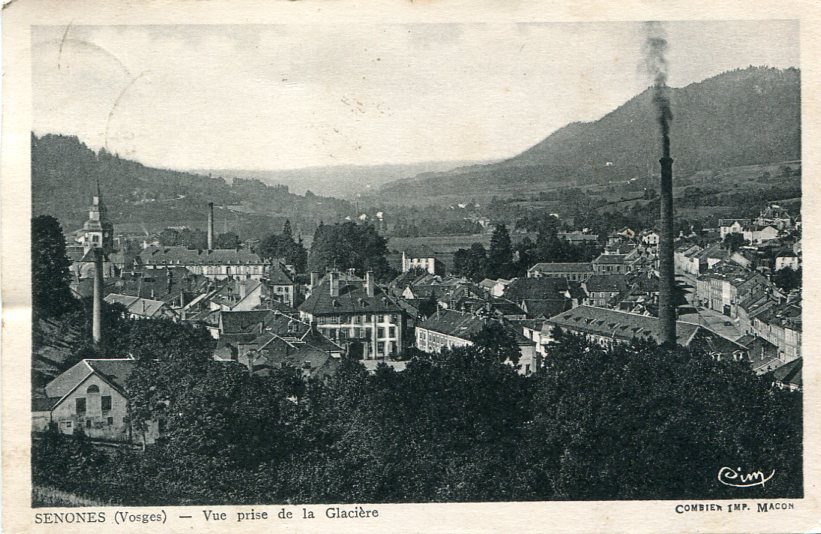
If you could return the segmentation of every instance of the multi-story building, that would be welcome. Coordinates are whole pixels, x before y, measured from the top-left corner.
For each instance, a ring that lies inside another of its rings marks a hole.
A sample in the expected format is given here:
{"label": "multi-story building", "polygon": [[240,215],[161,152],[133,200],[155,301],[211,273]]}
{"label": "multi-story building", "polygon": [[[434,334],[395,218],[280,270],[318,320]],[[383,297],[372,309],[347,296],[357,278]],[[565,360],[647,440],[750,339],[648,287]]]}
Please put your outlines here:
{"label": "multi-story building", "polygon": [[545,262],[537,263],[528,270],[527,275],[529,278],[552,277],[564,278],[570,281],[576,281],[581,282],[586,280],[594,274],[593,266],[590,262],[567,263],[550,263]]}
{"label": "multi-story building", "polygon": [[319,331],[334,342],[346,347],[349,355],[366,359],[380,359],[397,355],[404,347],[403,331],[406,319],[404,310],[391,297],[375,284],[373,273],[368,272],[363,282],[342,279],[337,271],[327,273],[324,281],[312,287],[310,295],[298,308],[302,320],[315,324]]}
{"label": "multi-story building", "polygon": [[[554,341],[553,331],[557,326],[564,331],[582,335],[591,341],[609,348],[620,343],[628,343],[635,339],[649,339],[660,342],[660,325],[657,317],[635,314],[614,310],[588,306],[580,306],[546,320],[542,332],[542,341],[549,344]],[[685,347],[700,347],[722,358],[737,360],[747,357],[747,348],[705,327],[688,322],[678,321],[676,333],[678,344]]]}

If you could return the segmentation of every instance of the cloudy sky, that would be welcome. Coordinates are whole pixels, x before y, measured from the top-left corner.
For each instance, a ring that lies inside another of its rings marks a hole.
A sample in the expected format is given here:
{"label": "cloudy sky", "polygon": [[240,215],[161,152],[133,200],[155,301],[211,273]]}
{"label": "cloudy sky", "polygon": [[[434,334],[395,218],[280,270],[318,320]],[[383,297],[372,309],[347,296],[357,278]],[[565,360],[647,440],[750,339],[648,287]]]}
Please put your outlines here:
{"label": "cloudy sky", "polygon": [[[340,25],[306,26],[43,26],[32,28],[34,132],[74,134],[94,149],[102,147],[150,165],[177,168],[281,169],[323,165],[402,163],[444,160],[480,160],[506,158],[526,149],[569,121],[598,119],[651,84],[642,66],[643,24],[619,23]],[[787,21],[665,23],[669,42],[670,86],[683,86],[730,69],[752,65],[799,66],[798,23]]]}

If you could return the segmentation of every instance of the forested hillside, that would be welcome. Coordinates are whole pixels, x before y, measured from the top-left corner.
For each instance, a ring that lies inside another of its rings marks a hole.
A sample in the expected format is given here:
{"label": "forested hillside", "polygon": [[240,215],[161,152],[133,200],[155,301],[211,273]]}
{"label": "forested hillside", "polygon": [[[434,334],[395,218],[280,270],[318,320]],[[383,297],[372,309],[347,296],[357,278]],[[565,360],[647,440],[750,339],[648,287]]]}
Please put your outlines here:
{"label": "forested hillside", "polygon": [[[384,186],[375,195],[381,200],[394,203],[452,201],[452,196],[469,190],[472,195],[514,195],[549,189],[561,185],[581,185],[626,180],[656,172],[660,154],[658,130],[652,98],[652,91],[648,89],[597,121],[586,123],[572,123],[558,130],[533,147],[507,160],[490,165],[466,167],[449,172],[428,174]],[[750,68],[728,72],[682,88],[671,89],[673,118],[671,134],[676,176],[686,176],[699,171],[724,169],[730,167],[800,159],[800,72],[796,69]]]}
{"label": "forested hillside", "polygon": [[217,209],[216,219],[219,232],[226,226],[244,238],[260,237],[274,228],[279,229],[285,219],[290,219],[296,231],[312,234],[316,220],[334,221],[350,212],[351,206],[345,201],[308,194],[302,196],[291,194],[286,186],[270,186],[256,180],[236,180],[230,185],[222,178],[148,167],[107,152],[104,148],[97,154],[75,137],[49,134],[41,137],[32,135],[32,216],[47,214],[55,216],[67,231],[78,228],[87,217],[87,209],[98,180],[111,220],[121,229],[156,231],[169,226],[187,225],[204,228],[207,203],[214,202]]}

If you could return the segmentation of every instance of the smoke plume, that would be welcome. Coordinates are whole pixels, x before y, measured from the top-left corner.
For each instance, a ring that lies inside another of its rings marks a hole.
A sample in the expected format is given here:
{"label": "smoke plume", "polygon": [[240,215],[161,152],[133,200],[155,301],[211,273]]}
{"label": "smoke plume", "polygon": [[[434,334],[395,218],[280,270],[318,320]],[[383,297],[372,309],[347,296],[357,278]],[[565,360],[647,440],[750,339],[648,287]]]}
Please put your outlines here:
{"label": "smoke plume", "polygon": [[667,84],[668,64],[666,58],[668,46],[666,31],[660,22],[647,22],[644,27],[646,36],[644,46],[644,67],[647,73],[652,77],[654,86],[654,101],[657,112],[657,118],[662,135],[663,147],[663,157],[670,157],[670,144],[669,131],[670,123],[673,117],[670,106],[669,91]]}

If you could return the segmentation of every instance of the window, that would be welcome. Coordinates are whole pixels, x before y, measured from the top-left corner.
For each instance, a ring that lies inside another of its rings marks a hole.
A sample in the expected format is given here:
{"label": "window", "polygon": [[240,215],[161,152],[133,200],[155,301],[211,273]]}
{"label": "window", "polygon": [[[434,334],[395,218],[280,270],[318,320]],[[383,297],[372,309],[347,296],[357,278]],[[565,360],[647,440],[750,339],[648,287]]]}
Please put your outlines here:
{"label": "window", "polygon": [[107,424],[108,426],[112,426],[113,424],[113,417],[108,417],[107,420]]}
{"label": "window", "polygon": [[92,423],[91,419],[86,419],[86,428],[88,428],[90,429],[92,425]]}
{"label": "window", "polygon": [[70,428],[72,427],[72,423],[70,421],[66,421],[68,422],[65,422],[65,428]]}
{"label": "window", "polygon": [[92,385],[87,388],[87,394],[99,393],[99,387],[96,385]]}
{"label": "window", "polygon": [[75,399],[75,410],[77,414],[84,414],[86,411],[86,399],[84,398],[79,398]]}
{"label": "window", "polygon": [[112,398],[110,395],[106,395],[101,397],[101,408],[103,411],[107,411],[111,410],[112,406]]}

